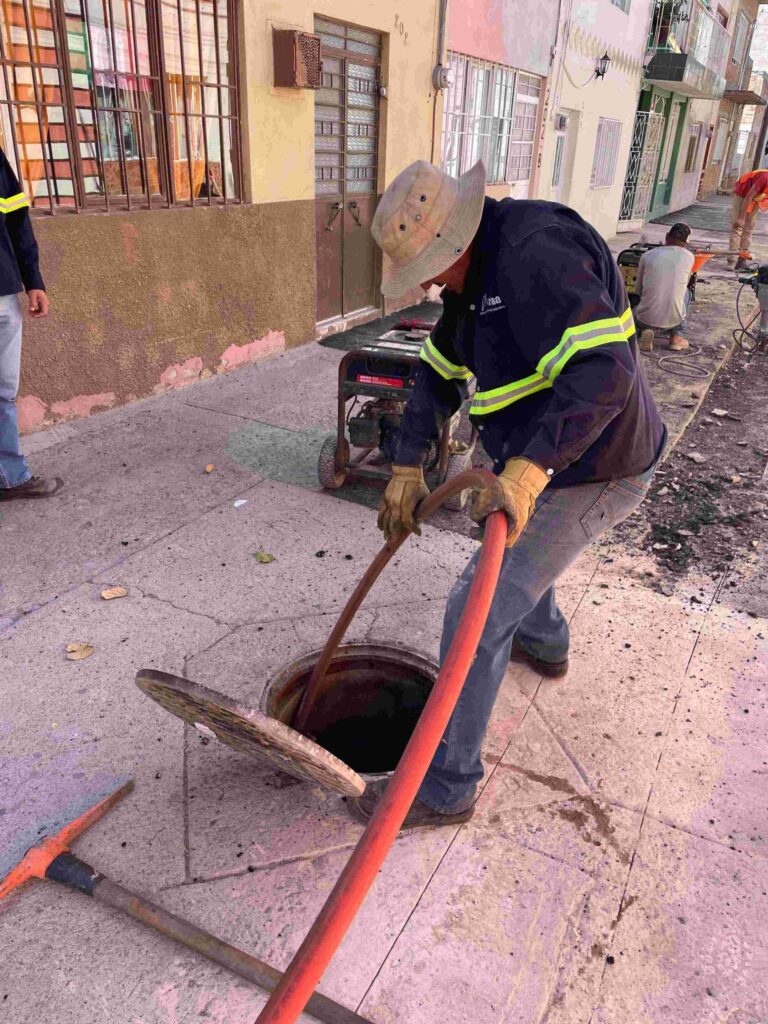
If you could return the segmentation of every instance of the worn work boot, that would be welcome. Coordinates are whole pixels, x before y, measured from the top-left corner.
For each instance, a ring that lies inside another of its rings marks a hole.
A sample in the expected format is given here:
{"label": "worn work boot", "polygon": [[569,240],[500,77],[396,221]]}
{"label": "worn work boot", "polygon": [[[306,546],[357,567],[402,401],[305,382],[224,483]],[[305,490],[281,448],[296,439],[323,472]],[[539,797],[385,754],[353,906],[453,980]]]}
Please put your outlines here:
{"label": "worn work boot", "polygon": [[686,338],[679,335],[673,335],[667,347],[669,350],[678,352],[687,350],[689,347],[689,343]]}
{"label": "worn work boot", "polygon": [[[453,813],[442,813],[434,810],[416,798],[413,803],[399,831],[422,827],[436,827],[460,824],[470,819],[474,813],[474,805],[462,811]],[[353,818],[362,823],[368,825],[390,780],[380,779],[368,783],[362,796],[348,802],[348,808]]]}
{"label": "worn work boot", "polygon": [[29,480],[10,488],[0,488],[0,501],[7,501],[21,499],[35,499],[51,497],[60,491],[63,486],[63,481],[59,478],[48,479],[33,475]]}
{"label": "worn work boot", "polygon": [[567,657],[560,661],[547,661],[539,659],[526,651],[513,639],[510,657],[510,663],[525,664],[538,674],[550,678],[562,678],[568,673],[569,662]]}
{"label": "worn work boot", "polygon": [[650,329],[646,329],[641,332],[638,341],[638,347],[640,351],[648,353],[653,352],[654,331]]}

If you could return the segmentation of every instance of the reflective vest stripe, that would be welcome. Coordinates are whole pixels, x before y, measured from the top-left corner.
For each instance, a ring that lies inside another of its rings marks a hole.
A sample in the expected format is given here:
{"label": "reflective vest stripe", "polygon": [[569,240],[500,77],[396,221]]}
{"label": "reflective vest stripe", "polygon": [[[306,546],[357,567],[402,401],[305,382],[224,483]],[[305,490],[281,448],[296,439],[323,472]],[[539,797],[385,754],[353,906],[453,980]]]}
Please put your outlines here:
{"label": "reflective vest stripe", "polygon": [[621,342],[626,343],[635,331],[631,307],[620,317],[614,317],[568,328],[557,346],[544,355],[538,363],[535,374],[489,391],[477,391],[473,399],[470,412],[476,415],[489,414],[553,385],[554,381],[569,360],[576,352],[610,343]]}
{"label": "reflective vest stripe", "polygon": [[536,368],[538,373],[551,380],[558,375],[569,358],[577,351],[616,341],[628,341],[627,328],[633,326],[631,307],[620,317],[609,318],[569,328],[564,333],[560,343],[540,360]]}
{"label": "reflective vest stripe", "polygon": [[476,392],[473,398],[470,410],[470,414],[477,415],[488,414],[499,410],[521,399],[546,388],[552,387],[552,383],[536,372],[530,376],[493,390]]}
{"label": "reflective vest stripe", "polygon": [[10,197],[4,198],[0,198],[0,213],[5,214],[12,212],[30,205],[28,200],[23,192]]}
{"label": "reflective vest stripe", "polygon": [[472,372],[466,367],[453,364],[441,354],[430,338],[427,337],[420,351],[420,358],[429,365],[441,376],[447,380],[457,379],[462,380],[469,380],[472,376]]}

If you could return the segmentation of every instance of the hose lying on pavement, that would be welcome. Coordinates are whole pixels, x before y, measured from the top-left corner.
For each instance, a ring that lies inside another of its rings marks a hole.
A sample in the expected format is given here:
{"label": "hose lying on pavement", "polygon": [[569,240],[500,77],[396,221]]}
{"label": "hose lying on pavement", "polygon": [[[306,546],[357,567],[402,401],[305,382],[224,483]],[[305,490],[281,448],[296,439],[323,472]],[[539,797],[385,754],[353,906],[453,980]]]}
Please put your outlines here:
{"label": "hose lying on pavement", "polygon": [[[370,888],[414,800],[453,711],[476,652],[492,602],[502,562],[507,531],[506,516],[500,510],[487,518],[481,554],[473,578],[465,609],[434,686],[410,740],[374,814],[331,893],[279,983],[255,1024],[294,1024],[345,935]],[[314,677],[319,685],[345,632],[363,600],[380,573],[408,536],[404,534],[388,542],[376,557],[351,596],[323,650]],[[496,479],[488,470],[470,469],[439,487],[419,505],[418,520],[425,519],[446,501],[464,490],[486,487]],[[313,696],[307,693],[303,712],[308,716]]]}

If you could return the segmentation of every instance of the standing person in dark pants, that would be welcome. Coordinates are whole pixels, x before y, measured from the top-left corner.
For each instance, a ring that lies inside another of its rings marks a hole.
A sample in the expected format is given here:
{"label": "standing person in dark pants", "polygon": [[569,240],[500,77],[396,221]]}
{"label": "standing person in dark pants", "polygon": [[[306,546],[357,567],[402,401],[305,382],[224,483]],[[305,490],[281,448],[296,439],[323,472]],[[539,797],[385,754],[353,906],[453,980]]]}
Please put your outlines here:
{"label": "standing person in dark pants", "polygon": [[59,478],[46,479],[32,474],[20,448],[16,400],[19,384],[22,335],[22,316],[17,295],[26,290],[30,317],[38,319],[48,315],[49,301],[38,266],[38,249],[29,215],[29,203],[4,153],[0,150],[0,281],[0,501],[51,497],[61,489],[63,483]]}
{"label": "standing person in dark pants", "polygon": [[[637,508],[646,493],[664,445],[665,430],[639,362],[632,314],[620,272],[606,243],[576,212],[556,203],[485,199],[485,172],[481,163],[457,180],[422,160],[403,170],[383,195],[371,229],[385,256],[382,292],[395,297],[415,286],[443,285],[444,314],[421,350],[423,363],[405,411],[397,456],[378,517],[387,538],[414,528],[417,503],[428,493],[422,470],[425,452],[446,418],[454,414],[466,397],[469,377],[478,380],[470,411],[498,478],[475,497],[471,517],[479,524],[500,508],[509,517],[506,550],[493,603],[476,655],[448,727],[403,826],[453,825],[470,818],[483,771],[480,753],[491,712],[510,657],[553,679],[566,675],[570,632],[556,601],[555,585],[562,574],[588,546]],[[480,553],[473,557],[448,599],[440,647],[444,659],[461,617]],[[350,809],[363,822],[372,817],[387,780],[372,783]]]}

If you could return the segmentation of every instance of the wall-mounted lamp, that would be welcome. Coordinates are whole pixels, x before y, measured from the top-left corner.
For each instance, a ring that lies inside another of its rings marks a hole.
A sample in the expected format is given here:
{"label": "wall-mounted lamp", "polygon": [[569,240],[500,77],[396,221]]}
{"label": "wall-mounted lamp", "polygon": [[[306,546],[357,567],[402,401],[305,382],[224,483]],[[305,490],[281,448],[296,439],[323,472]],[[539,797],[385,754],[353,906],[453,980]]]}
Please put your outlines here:
{"label": "wall-mounted lamp", "polygon": [[595,69],[594,76],[597,79],[601,79],[605,77],[611,59],[607,51],[598,61]]}

